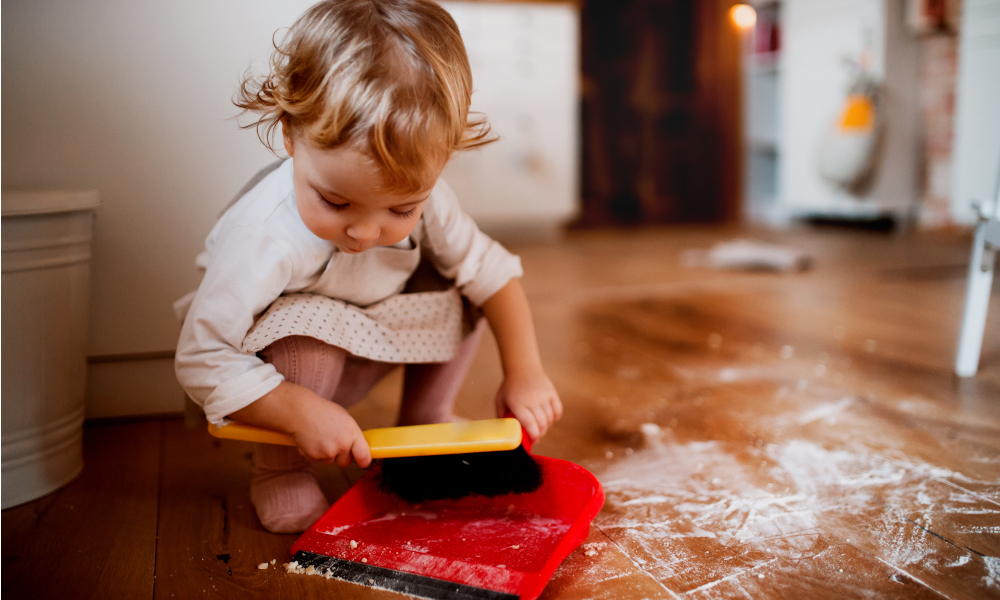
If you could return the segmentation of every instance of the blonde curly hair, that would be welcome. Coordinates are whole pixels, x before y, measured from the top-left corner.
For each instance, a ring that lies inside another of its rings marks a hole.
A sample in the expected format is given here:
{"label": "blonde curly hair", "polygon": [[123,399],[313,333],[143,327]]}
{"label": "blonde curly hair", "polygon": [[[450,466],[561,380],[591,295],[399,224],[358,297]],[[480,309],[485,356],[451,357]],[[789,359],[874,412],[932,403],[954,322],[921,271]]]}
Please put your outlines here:
{"label": "blonde curly hair", "polygon": [[494,141],[485,117],[470,115],[472,76],[465,48],[455,21],[442,7],[428,0],[325,0],[309,8],[274,46],[268,76],[245,76],[233,102],[245,112],[258,113],[258,119],[242,128],[256,128],[262,143],[275,152],[274,135],[279,122],[292,136],[303,136],[316,147],[330,150],[347,144],[369,155],[381,169],[386,190],[411,193],[427,188],[453,152],[473,148]]}

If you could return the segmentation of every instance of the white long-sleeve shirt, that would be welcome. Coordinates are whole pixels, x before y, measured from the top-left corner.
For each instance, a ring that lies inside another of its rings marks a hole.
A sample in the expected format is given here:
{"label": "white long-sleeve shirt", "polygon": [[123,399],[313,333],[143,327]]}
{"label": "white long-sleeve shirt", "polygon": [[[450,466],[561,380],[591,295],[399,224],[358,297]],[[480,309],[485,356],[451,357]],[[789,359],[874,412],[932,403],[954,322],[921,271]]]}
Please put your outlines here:
{"label": "white long-sleeve shirt", "polygon": [[284,377],[253,354],[241,353],[242,342],[256,319],[279,295],[297,292],[318,293],[363,307],[400,293],[419,263],[421,253],[475,305],[480,306],[512,279],[522,275],[520,260],[480,231],[472,219],[462,211],[452,190],[440,179],[427,200],[420,221],[408,239],[394,247],[375,247],[359,254],[340,253],[332,243],[314,235],[302,221],[297,210],[292,175],[293,159],[289,159],[257,184],[224,213],[207,238],[205,252],[198,256],[197,264],[205,269],[205,275],[188,308],[184,299],[178,302],[178,311],[184,320],[174,365],[179,382],[191,398],[204,409],[210,423],[222,423],[225,416],[252,403],[276,387]]}

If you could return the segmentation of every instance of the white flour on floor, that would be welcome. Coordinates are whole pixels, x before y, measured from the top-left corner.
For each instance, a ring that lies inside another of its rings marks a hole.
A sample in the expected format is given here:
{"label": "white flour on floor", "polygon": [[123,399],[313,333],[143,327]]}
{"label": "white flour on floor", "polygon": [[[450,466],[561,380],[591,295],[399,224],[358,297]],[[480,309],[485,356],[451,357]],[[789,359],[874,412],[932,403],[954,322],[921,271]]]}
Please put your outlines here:
{"label": "white flour on floor", "polygon": [[[761,556],[751,564],[764,564],[775,558],[792,559],[814,558],[832,546],[849,542],[901,568],[916,565],[950,567],[968,566],[969,557],[910,524],[900,507],[908,507],[924,515],[957,511],[988,515],[1000,520],[1000,508],[930,477],[936,468],[926,464],[906,465],[859,447],[853,451],[829,450],[814,442],[795,439],[750,450],[742,449],[741,461],[722,442],[663,443],[611,464],[599,475],[607,494],[607,504],[595,523],[653,577],[662,581],[692,568],[691,545],[677,545],[679,540],[697,538],[713,541],[708,553],[721,547],[753,549]],[[927,517],[919,526],[933,528],[933,517]]]}

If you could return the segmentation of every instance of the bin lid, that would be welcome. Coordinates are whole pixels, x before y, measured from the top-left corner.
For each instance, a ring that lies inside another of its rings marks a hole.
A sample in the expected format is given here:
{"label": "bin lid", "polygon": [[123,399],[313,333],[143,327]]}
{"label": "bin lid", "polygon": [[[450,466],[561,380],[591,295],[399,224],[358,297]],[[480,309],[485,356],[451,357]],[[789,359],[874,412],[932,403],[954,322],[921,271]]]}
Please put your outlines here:
{"label": "bin lid", "polygon": [[0,195],[2,199],[2,217],[78,211],[94,209],[100,205],[99,193],[95,190],[81,191],[40,191],[36,192],[8,191],[4,190]]}

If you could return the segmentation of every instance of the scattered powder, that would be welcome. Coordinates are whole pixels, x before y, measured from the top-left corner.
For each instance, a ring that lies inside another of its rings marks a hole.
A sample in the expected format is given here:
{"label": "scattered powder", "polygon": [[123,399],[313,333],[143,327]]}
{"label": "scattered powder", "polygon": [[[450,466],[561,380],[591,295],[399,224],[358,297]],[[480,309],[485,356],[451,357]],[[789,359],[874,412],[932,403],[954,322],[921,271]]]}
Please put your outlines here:
{"label": "scattered powder", "polygon": [[1000,588],[1000,558],[989,556],[984,556],[984,561],[989,573],[982,578],[985,585],[990,588]]}
{"label": "scattered powder", "polygon": [[705,371],[704,375],[723,383],[730,383],[746,381],[753,381],[773,378],[776,372],[774,368],[763,365],[741,365],[739,366],[731,366],[716,370]]}
{"label": "scattered powder", "polygon": [[956,561],[947,565],[949,567],[957,567],[962,566],[966,564],[971,560],[969,555],[964,555],[959,557]]}
{"label": "scattered powder", "polygon": [[584,555],[588,557],[592,557],[597,555],[601,549],[605,546],[605,542],[593,542],[589,543],[583,544],[580,548]]}
{"label": "scattered powder", "polygon": [[724,382],[734,382],[739,380],[741,374],[739,369],[731,368],[726,368],[719,371],[718,376],[719,381]]}
{"label": "scattered powder", "polygon": [[287,573],[309,575],[315,575],[330,579],[334,578],[333,571],[326,569],[317,569],[311,565],[305,568],[300,566],[297,561],[292,561],[283,565]]}
{"label": "scattered powder", "polygon": [[[825,532],[851,531],[857,527],[858,514],[872,521],[863,544],[898,568],[916,564],[955,567],[968,564],[968,557],[957,559],[926,533],[885,507],[921,505],[928,511],[954,502],[957,490],[928,476],[941,472],[934,465],[905,463],[877,454],[859,443],[847,449],[828,449],[812,441],[792,439],[750,448],[760,456],[760,462],[747,461],[735,451],[745,452],[745,446],[733,449],[718,441],[660,444],[608,465],[599,475],[607,495],[606,507],[595,522],[649,574],[661,581],[693,568],[686,545],[669,542],[679,538],[709,538],[724,546],[736,542],[756,548],[762,558],[750,559],[749,569],[782,558],[773,568],[785,568],[794,577],[796,559],[813,557],[830,548],[820,538],[831,539]],[[847,396],[802,413],[781,417],[792,423],[813,423],[847,411],[857,400]],[[1000,586],[1000,560],[992,559],[984,584]],[[989,510],[976,495],[968,494],[966,509]],[[583,546],[584,556],[596,556],[596,549]]]}
{"label": "scattered powder", "polygon": [[630,506],[640,504],[658,504],[670,501],[670,498],[665,496],[655,495],[646,497],[630,500],[623,503],[624,506]]}
{"label": "scattered powder", "polygon": [[644,441],[647,445],[657,445],[663,437],[664,433],[660,426],[655,423],[644,423],[640,425],[640,431],[643,437]]}
{"label": "scattered powder", "polygon": [[835,417],[853,404],[854,400],[852,397],[846,396],[835,403],[825,403],[816,408],[801,414],[796,420],[799,425],[802,425],[825,419]]}

